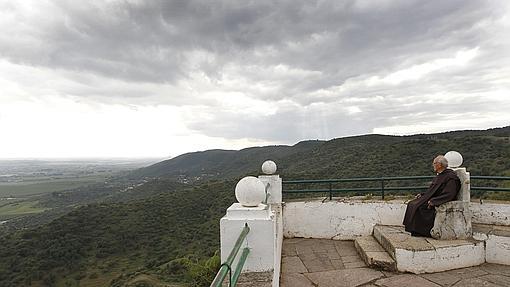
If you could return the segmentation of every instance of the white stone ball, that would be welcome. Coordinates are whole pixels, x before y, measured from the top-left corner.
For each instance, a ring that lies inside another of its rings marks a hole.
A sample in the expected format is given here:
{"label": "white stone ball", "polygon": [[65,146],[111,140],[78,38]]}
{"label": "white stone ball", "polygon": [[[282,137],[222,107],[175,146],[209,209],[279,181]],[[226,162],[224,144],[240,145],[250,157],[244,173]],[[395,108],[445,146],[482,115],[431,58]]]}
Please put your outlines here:
{"label": "white stone ball", "polygon": [[235,192],[236,198],[240,204],[244,206],[251,207],[258,206],[265,198],[265,187],[263,183],[257,178],[252,176],[248,176],[241,179],[237,184],[235,188]]}
{"label": "white stone ball", "polygon": [[463,158],[461,154],[459,152],[455,151],[450,151],[446,153],[445,156],[448,161],[448,166],[454,168],[460,167],[461,166],[463,162]]}
{"label": "white stone ball", "polygon": [[277,168],[276,163],[270,160],[266,160],[262,165],[262,172],[265,174],[269,174],[267,175],[273,174],[276,172]]}

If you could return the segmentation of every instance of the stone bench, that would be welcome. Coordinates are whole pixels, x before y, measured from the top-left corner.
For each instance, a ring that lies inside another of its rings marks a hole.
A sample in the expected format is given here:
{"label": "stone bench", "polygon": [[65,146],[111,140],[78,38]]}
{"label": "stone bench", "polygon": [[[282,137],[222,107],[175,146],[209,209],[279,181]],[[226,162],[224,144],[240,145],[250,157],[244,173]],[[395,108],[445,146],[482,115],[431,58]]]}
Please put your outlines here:
{"label": "stone bench", "polygon": [[434,239],[443,240],[465,239],[472,238],[472,232],[471,213],[469,209],[470,197],[470,176],[468,171],[467,173],[465,168],[453,168],[459,178],[461,183],[461,187],[459,192],[455,201],[448,202],[436,207],[436,214],[434,224],[434,226],[431,231],[431,235]]}

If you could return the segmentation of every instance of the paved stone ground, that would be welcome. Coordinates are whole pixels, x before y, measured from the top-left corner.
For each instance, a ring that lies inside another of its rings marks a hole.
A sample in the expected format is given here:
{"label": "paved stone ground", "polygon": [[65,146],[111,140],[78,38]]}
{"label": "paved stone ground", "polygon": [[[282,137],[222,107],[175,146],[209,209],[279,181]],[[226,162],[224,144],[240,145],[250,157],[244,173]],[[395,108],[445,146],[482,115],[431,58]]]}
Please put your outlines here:
{"label": "paved stone ground", "polygon": [[345,286],[390,287],[404,286],[423,287],[447,287],[452,286],[459,287],[484,286],[491,287],[510,286],[510,266],[491,264],[484,264],[480,266],[453,270],[437,273],[416,275],[412,274],[380,271],[368,268],[359,256],[352,241],[340,241],[320,239],[310,239],[294,238],[284,240],[282,251],[282,268],[280,278],[280,287],[341,287]]}

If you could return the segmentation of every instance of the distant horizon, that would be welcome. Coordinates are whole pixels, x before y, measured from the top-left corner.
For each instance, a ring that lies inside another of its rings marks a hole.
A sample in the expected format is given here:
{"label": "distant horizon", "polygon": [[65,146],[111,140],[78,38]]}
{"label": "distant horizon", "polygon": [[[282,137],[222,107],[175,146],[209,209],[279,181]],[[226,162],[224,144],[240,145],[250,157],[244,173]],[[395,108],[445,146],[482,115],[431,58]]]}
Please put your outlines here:
{"label": "distant horizon", "polygon": [[155,160],[164,159],[164,157],[61,157],[63,158],[55,157],[20,157],[16,158],[0,158],[0,161],[58,161],[62,162],[73,161],[128,161],[148,161]]}
{"label": "distant horizon", "polygon": [[281,145],[286,146],[292,146],[305,141],[324,141],[326,142],[331,140],[352,137],[371,135],[398,136],[430,135],[452,132],[469,131],[482,131],[510,127],[510,125],[501,126],[478,129],[466,129],[446,130],[437,132],[404,134],[391,134],[371,133],[355,135],[350,135],[328,139],[302,139],[294,143],[284,144],[256,145],[243,147],[238,149],[231,149],[217,148],[213,147],[208,149],[189,151],[173,156],[135,157],[34,157],[4,158],[0,157],[0,161],[54,161],[58,162],[75,161],[148,161],[157,161],[157,162],[174,158],[184,154],[198,152],[202,152],[212,150],[226,150],[237,151],[249,148],[257,147]]}

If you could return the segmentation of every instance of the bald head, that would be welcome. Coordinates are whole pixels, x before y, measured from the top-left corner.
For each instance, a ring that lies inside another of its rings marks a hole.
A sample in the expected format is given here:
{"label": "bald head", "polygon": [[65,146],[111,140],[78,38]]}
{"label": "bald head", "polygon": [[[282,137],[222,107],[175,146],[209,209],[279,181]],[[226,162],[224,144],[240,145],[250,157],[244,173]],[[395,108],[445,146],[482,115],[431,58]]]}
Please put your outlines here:
{"label": "bald head", "polygon": [[439,173],[446,169],[448,166],[448,160],[443,155],[439,155],[434,159],[433,163],[433,167],[435,172]]}

